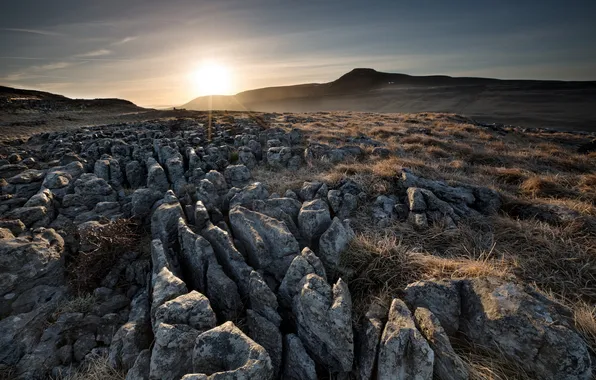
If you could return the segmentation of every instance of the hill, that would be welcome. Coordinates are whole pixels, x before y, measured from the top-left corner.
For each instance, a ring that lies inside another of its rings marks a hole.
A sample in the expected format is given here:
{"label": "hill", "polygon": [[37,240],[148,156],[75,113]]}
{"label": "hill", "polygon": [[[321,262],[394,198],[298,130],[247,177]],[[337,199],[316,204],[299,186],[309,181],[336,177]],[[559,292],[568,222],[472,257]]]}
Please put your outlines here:
{"label": "hill", "polygon": [[596,113],[591,105],[596,102],[596,82],[577,82],[530,80],[504,80],[488,78],[456,77],[438,75],[422,76],[379,72],[372,69],[357,68],[331,82],[264,88],[242,92],[232,96],[210,96],[198,97],[180,107],[192,110],[207,110],[211,109],[243,111],[286,112],[348,111],[393,113],[400,112],[440,112],[459,113],[483,122],[509,124],[531,127],[544,127],[573,130],[596,131]]}

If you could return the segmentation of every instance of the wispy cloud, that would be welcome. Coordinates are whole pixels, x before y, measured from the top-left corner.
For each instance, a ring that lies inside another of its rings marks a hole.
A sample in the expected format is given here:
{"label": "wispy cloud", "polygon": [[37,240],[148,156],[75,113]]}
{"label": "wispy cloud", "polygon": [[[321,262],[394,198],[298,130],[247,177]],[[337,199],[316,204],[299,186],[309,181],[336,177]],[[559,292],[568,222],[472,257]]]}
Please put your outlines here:
{"label": "wispy cloud", "polygon": [[86,53],[75,55],[75,57],[79,57],[83,58],[88,57],[98,57],[108,55],[112,53],[110,50],[106,49],[99,49],[97,50],[91,51]]}
{"label": "wispy cloud", "polygon": [[111,45],[114,46],[122,45],[137,39],[137,37],[126,37],[122,39],[112,43]]}
{"label": "wispy cloud", "polygon": [[49,36],[61,36],[64,34],[60,33],[51,31],[34,29],[16,28],[0,28],[0,30],[4,31],[15,32],[27,33],[40,35]]}

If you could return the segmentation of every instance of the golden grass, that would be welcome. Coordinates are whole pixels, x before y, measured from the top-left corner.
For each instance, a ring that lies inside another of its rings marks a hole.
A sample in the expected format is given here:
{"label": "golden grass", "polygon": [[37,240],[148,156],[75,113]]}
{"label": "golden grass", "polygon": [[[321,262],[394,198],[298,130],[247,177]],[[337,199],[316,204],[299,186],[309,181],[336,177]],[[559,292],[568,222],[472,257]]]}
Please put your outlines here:
{"label": "golden grass", "polygon": [[52,380],[125,380],[125,374],[112,368],[109,362],[109,358],[106,356],[99,356],[88,363],[88,364],[76,369],[68,374],[66,374],[52,378]]}

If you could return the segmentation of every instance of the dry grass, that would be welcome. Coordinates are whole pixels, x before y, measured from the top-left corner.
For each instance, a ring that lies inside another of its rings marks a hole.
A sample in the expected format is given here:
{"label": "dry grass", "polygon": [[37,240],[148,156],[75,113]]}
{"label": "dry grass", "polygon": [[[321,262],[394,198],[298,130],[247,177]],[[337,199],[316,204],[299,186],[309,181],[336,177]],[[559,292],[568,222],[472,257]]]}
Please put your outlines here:
{"label": "dry grass", "polygon": [[52,378],[52,380],[124,380],[126,376],[125,374],[112,368],[109,362],[109,358],[104,356],[99,356],[86,365],[62,376]]}
{"label": "dry grass", "polygon": [[561,179],[536,176],[532,176],[523,181],[520,186],[521,194],[536,198],[550,198],[548,197],[557,198],[567,197],[570,192],[557,182]]}
{"label": "dry grass", "polygon": [[596,355],[596,307],[594,304],[590,304],[583,302],[579,302],[573,307],[574,315],[574,323],[577,330],[589,345],[592,355]]}
{"label": "dry grass", "polygon": [[92,247],[90,251],[80,251],[68,267],[69,283],[73,291],[80,295],[91,291],[96,288],[118,260],[118,257],[124,253],[137,250],[142,236],[140,232],[140,226],[130,220],[124,219],[120,219],[97,228],[89,229],[83,231],[80,237],[81,241]]}
{"label": "dry grass", "polygon": [[88,313],[95,304],[97,302],[97,298],[92,294],[80,294],[82,295],[72,297],[68,299],[61,302],[57,307],[55,311],[52,316],[52,319],[56,320],[60,314],[67,313]]}

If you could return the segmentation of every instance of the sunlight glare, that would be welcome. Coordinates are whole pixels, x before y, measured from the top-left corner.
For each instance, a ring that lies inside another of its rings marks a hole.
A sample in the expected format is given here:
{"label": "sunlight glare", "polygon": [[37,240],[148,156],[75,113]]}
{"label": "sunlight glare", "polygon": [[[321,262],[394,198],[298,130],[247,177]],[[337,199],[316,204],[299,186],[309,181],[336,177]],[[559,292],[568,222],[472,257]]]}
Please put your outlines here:
{"label": "sunlight glare", "polygon": [[191,76],[193,84],[197,89],[198,95],[229,95],[232,89],[231,78],[231,73],[227,67],[218,63],[210,62],[201,65]]}

